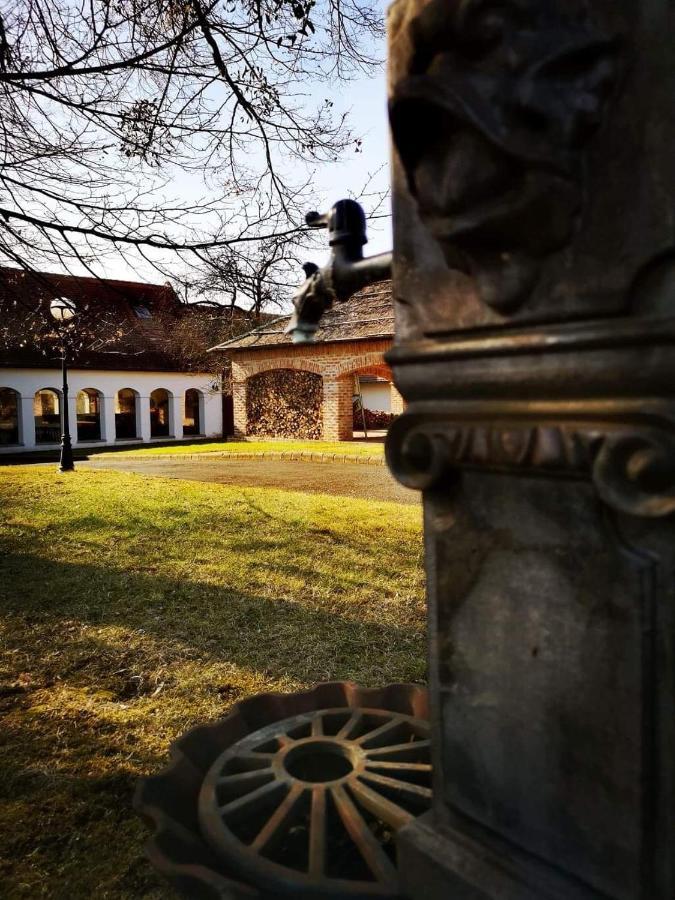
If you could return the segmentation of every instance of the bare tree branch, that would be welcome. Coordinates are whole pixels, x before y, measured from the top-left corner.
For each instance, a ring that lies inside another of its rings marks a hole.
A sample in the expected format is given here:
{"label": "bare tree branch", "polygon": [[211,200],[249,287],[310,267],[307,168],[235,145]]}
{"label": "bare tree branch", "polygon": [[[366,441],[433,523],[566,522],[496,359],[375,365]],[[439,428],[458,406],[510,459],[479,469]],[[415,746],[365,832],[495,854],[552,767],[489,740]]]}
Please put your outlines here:
{"label": "bare tree branch", "polygon": [[[376,65],[371,42],[382,30],[379,12],[365,0],[133,0],[0,0],[0,260],[29,269],[77,266],[95,272],[112,253],[134,266],[149,259],[160,273],[180,264],[199,290],[215,290],[217,279],[226,274],[227,290],[245,296],[254,310],[277,301],[276,291],[309,238],[299,225],[311,194],[311,167],[335,160],[354,144],[343,117],[334,115],[332,101],[310,101],[311,85],[349,78]],[[189,200],[177,201],[168,192],[178,177],[190,185]]]}

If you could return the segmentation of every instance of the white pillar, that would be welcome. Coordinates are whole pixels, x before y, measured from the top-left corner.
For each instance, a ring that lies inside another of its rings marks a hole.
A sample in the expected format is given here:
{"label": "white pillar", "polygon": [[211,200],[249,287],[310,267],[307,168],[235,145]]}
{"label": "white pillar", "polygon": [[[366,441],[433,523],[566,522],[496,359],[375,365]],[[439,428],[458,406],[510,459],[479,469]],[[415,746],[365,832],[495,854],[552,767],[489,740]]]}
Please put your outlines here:
{"label": "white pillar", "polygon": [[32,394],[31,396],[20,397],[19,412],[19,439],[21,444],[26,448],[30,449],[36,447],[35,434],[35,423],[33,409],[34,398]]}
{"label": "white pillar", "polygon": [[101,396],[102,409],[100,417],[101,427],[101,439],[107,443],[112,443],[116,440],[115,417],[116,395],[111,396]]}
{"label": "white pillar", "polygon": [[[198,406],[199,424],[198,435],[207,435],[206,420],[206,399],[203,391],[200,390],[198,394]],[[208,396],[216,404],[215,409],[219,410],[219,416],[220,426],[214,432],[222,437],[223,433],[223,404],[222,393]]]}
{"label": "white pillar", "polygon": [[69,390],[68,399],[69,426],[71,445],[75,445],[77,441],[77,395]]}
{"label": "white pillar", "polygon": [[150,399],[149,396],[142,396],[139,394],[136,398],[136,414],[137,436],[144,441],[149,441],[151,437]]}
{"label": "white pillar", "polygon": [[177,439],[181,439],[183,435],[184,410],[185,406],[185,391],[173,393],[169,401],[169,410],[170,434]]}

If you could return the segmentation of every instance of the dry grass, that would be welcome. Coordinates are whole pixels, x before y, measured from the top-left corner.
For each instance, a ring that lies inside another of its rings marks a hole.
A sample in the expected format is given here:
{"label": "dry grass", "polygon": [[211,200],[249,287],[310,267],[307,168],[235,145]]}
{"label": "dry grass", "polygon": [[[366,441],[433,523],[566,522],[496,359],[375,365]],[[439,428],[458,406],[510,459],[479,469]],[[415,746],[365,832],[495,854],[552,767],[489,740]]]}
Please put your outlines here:
{"label": "dry grass", "polygon": [[238,699],[263,690],[292,690],[325,679],[352,679],[368,684],[424,679],[424,657],[420,511],[418,507],[251,488],[243,489],[104,472],[82,472],[64,477],[44,468],[0,469],[0,801],[0,892],[3,898],[159,898],[168,894],[142,857],[145,830],[129,807],[137,776],[161,768],[170,742],[190,725],[222,715]]}

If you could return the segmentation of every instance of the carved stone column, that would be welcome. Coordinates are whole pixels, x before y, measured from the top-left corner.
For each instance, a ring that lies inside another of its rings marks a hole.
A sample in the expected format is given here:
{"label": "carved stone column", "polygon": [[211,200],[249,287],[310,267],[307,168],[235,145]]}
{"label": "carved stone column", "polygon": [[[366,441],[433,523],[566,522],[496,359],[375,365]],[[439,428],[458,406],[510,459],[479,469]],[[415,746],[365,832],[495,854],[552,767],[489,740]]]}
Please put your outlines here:
{"label": "carved stone column", "polygon": [[409,897],[427,900],[671,900],[675,895],[675,193],[675,98],[674,3],[625,0],[399,0],[390,11],[390,108],[394,154],[396,346],[388,357],[408,409],[391,428],[387,449],[390,466],[401,482],[424,491],[435,778],[433,812],[400,833],[400,867]]}

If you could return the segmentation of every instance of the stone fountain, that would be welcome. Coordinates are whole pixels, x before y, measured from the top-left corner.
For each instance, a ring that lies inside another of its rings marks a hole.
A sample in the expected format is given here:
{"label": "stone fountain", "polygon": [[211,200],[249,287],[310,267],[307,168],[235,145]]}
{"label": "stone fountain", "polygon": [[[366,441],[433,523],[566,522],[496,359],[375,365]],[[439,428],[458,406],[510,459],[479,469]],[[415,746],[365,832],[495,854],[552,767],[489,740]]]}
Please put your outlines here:
{"label": "stone fountain", "polygon": [[[410,784],[427,769],[427,699],[411,685],[369,693],[349,685],[323,685],[308,694],[248,701],[228,719],[181,739],[170,771],[142,786],[137,804],[154,825],[153,860],[188,897],[404,896],[413,900],[671,900],[675,895],[675,126],[675,3],[656,0],[398,0],[389,12],[389,73],[393,163],[395,346],[388,358],[408,407],[388,434],[387,461],[398,480],[424,494],[429,623],[429,698],[433,777],[432,804],[424,813],[425,788],[416,793],[417,811],[381,777],[389,752]],[[309,265],[292,326],[308,341],[325,306],[343,301],[361,280],[381,277],[390,259],[364,260],[348,223],[364,224],[350,205],[322,221],[331,229],[332,261],[323,269]],[[361,809],[356,842],[370,864],[370,878],[348,885],[325,881],[326,844],[312,823],[312,811],[328,789],[343,825]],[[254,853],[283,838],[281,824],[289,813],[309,843],[307,871],[280,874]],[[255,802],[272,793],[278,800],[248,830],[241,818],[246,779]],[[384,833],[398,844],[395,872],[375,845]]]}

